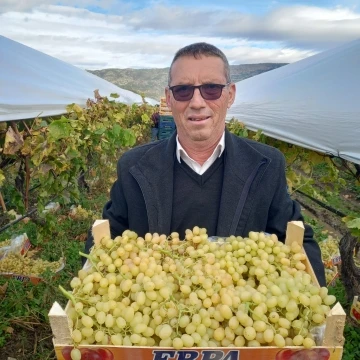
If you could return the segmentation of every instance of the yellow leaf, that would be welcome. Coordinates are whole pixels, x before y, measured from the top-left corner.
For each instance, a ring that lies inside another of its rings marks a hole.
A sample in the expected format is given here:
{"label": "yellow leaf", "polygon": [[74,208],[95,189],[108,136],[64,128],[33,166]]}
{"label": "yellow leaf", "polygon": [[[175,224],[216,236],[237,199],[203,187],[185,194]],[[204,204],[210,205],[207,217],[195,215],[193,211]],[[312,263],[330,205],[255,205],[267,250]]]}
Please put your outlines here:
{"label": "yellow leaf", "polygon": [[2,186],[5,180],[5,177],[2,170],[0,168],[0,188]]}
{"label": "yellow leaf", "polygon": [[83,113],[83,109],[79,106],[80,105],[74,104],[73,109],[78,115]]}
{"label": "yellow leaf", "polygon": [[5,297],[5,295],[7,290],[8,284],[8,283],[7,281],[4,285],[0,286],[0,299]]}
{"label": "yellow leaf", "polygon": [[6,327],[5,331],[10,334],[12,334],[14,331],[15,330],[11,327]]}
{"label": "yellow leaf", "polygon": [[35,297],[34,296],[32,290],[31,290],[27,292],[27,298],[31,300]]}
{"label": "yellow leaf", "polygon": [[309,163],[305,162],[302,162],[301,167],[302,170],[307,174],[309,174],[311,171],[311,165],[310,167]]}
{"label": "yellow leaf", "polygon": [[286,174],[286,176],[287,180],[293,183],[298,181],[298,175],[293,170],[289,169]]}
{"label": "yellow leaf", "polygon": [[23,146],[21,150],[22,155],[29,155],[31,152],[31,138],[27,138],[25,141]]}
{"label": "yellow leaf", "polygon": [[15,132],[12,127],[9,127],[6,133],[5,138],[4,150],[3,153],[9,155],[13,155],[23,146],[24,142],[24,141],[21,135],[16,133]]}
{"label": "yellow leaf", "polygon": [[315,152],[310,152],[308,157],[309,161],[313,163],[313,165],[316,165],[321,163],[324,162],[324,156],[319,154]]}

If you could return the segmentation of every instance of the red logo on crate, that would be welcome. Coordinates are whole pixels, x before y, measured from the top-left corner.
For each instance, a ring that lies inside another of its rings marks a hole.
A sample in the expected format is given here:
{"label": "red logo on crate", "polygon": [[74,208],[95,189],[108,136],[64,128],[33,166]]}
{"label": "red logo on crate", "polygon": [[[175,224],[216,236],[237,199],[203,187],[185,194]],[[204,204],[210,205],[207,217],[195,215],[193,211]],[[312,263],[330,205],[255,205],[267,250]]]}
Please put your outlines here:
{"label": "red logo on crate", "polygon": [[359,320],[360,322],[360,314],[354,307],[352,310],[352,314],[358,322]]}
{"label": "red logo on crate", "polygon": [[330,358],[330,354],[328,350],[324,348],[319,348],[321,349],[303,349],[299,350],[285,349],[281,350],[276,356],[276,360],[329,360]]}
{"label": "red logo on crate", "polygon": [[[106,349],[99,348],[97,349],[90,349],[82,348],[80,349],[81,353],[81,360],[114,360],[114,357],[110,350]],[[71,358],[70,354],[73,347],[64,347],[62,350],[62,355],[64,356],[65,360],[71,360]]]}
{"label": "red logo on crate", "polygon": [[28,238],[26,238],[26,241],[25,241],[23,246],[21,250],[21,255],[25,255],[30,248],[31,246],[31,244]]}

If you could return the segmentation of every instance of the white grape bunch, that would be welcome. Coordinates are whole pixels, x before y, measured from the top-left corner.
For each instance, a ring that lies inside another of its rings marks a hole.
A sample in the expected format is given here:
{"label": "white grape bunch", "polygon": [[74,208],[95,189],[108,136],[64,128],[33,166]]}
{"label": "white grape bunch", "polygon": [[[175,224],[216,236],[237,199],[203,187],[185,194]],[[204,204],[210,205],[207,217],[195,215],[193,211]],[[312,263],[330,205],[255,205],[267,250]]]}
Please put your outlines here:
{"label": "white grape bunch", "polygon": [[185,240],[181,241],[178,233],[173,233],[169,236],[147,233],[143,239],[130,229],[114,239],[105,236],[99,244],[94,245],[89,255],[81,254],[87,257],[90,266],[79,271],[77,276],[71,282],[72,293],[59,288],[72,301],[68,312],[74,344],[90,344],[136,346],[158,346],[179,349],[186,347],[301,346],[309,348],[316,344],[310,329],[324,324],[331,305],[337,300],[327,293],[327,288],[320,288],[312,283],[311,276],[305,272],[305,255],[301,247],[295,243],[290,247],[279,241],[275,235],[253,232],[246,238],[232,236],[217,242],[210,242],[205,229],[197,227],[186,231]]}
{"label": "white grape bunch", "polygon": [[11,239],[7,239],[3,241],[0,241],[0,250],[2,247],[6,247],[10,246],[11,242]]}
{"label": "white grape bunch", "polygon": [[58,271],[63,264],[63,259],[61,258],[57,261],[52,262],[45,260],[33,258],[29,256],[25,256],[18,254],[11,253],[1,259],[0,260],[0,273],[6,273],[22,275],[29,276],[39,276],[47,270],[54,272]]}

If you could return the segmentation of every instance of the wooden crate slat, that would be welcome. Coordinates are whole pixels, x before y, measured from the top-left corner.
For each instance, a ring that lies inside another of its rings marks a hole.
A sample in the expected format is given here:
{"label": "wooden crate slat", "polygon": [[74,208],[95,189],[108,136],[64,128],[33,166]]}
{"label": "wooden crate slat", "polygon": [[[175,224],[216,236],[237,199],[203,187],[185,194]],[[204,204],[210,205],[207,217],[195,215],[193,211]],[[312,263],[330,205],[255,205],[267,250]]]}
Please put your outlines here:
{"label": "wooden crate slat", "polygon": [[343,333],[345,325],[346,318],[346,314],[342,307],[339,301],[330,311],[326,319],[326,324],[325,333],[323,341],[323,346],[343,346],[345,340],[343,336]]}
{"label": "wooden crate slat", "polygon": [[69,319],[66,313],[59,304],[55,302],[52,307],[48,315],[50,324],[54,338],[54,344],[72,344],[71,332],[70,328]]}
{"label": "wooden crate slat", "polygon": [[304,232],[305,230],[304,225],[302,221],[292,221],[288,223],[287,227],[285,244],[289,246],[291,246],[291,244],[295,242],[302,246],[303,253],[305,254],[306,258],[303,262],[306,268],[306,272],[310,275],[314,284],[320,287],[317,277],[309,260],[305,250],[303,246]]}

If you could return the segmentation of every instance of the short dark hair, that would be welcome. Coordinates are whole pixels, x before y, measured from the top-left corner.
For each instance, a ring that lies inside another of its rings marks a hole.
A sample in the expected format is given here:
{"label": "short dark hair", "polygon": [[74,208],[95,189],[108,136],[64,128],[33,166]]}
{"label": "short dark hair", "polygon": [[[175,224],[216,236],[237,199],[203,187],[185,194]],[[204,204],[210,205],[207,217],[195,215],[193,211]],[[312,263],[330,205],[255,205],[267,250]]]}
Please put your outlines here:
{"label": "short dark hair", "polygon": [[213,45],[203,42],[195,43],[186,46],[178,50],[175,55],[170,66],[168,76],[168,85],[170,85],[171,79],[171,73],[172,67],[174,63],[178,58],[188,56],[192,56],[196,59],[198,59],[202,56],[212,56],[219,57],[223,61],[226,79],[227,82],[231,82],[230,72],[230,68],[229,63],[224,53],[219,49]]}

